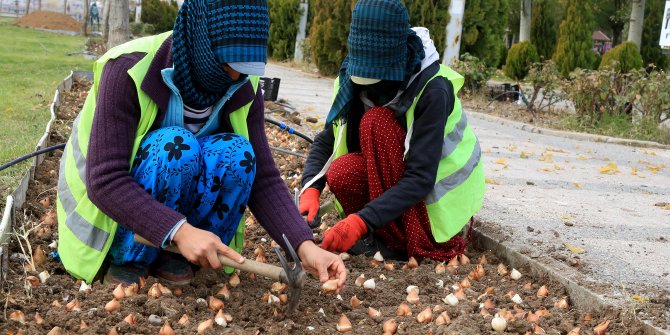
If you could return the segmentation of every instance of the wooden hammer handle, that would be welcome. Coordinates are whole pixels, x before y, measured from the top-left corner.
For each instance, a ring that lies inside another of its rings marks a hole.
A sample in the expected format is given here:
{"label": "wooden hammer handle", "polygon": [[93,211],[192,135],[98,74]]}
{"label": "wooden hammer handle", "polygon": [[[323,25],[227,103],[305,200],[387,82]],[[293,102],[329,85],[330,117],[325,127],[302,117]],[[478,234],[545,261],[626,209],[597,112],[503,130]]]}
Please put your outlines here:
{"label": "wooden hammer handle", "polygon": [[[221,254],[217,254],[222,265],[263,276],[275,280],[282,280],[284,276],[280,275],[284,271],[281,267],[269,264],[253,261],[255,260],[245,259],[243,263],[239,263]],[[153,243],[134,233],[134,241],[140,243],[150,246],[156,247]],[[172,245],[164,249],[164,250],[180,254],[179,250],[176,246]]]}

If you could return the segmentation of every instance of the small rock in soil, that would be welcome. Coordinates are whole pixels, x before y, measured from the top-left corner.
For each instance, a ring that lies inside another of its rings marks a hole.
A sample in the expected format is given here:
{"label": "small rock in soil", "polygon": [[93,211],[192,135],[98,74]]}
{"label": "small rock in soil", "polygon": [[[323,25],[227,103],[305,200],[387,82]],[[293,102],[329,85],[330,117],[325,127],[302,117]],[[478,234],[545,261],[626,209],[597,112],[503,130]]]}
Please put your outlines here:
{"label": "small rock in soil", "polygon": [[162,319],[158,316],[154,314],[151,314],[148,318],[148,322],[153,325],[162,325],[163,323]]}

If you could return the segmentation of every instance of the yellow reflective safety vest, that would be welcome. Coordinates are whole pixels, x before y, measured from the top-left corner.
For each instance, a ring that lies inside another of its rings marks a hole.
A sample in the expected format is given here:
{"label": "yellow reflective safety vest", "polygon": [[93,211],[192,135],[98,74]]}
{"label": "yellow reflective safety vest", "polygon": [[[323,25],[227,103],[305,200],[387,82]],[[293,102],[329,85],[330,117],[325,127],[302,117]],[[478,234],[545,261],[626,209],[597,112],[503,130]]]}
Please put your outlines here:
{"label": "yellow reflective safety vest", "polygon": [[[93,118],[95,113],[98,88],[104,66],[108,61],[133,52],[143,52],[147,55],[128,71],[136,86],[141,113],[130,160],[131,166],[141,141],[149,131],[155,120],[158,113],[158,105],[140,88],[143,80],[157,51],[163,43],[172,33],[171,31],[162,34],[134,40],[111,49],[94,63],[94,82],[81,111],[74,122],[71,134],[62,156],[59,174],[57,208],[59,238],[58,251],[65,268],[70,274],[89,283],[93,281],[100,269],[112,244],[118,223],[113,220],[94,205],[87,196],[86,184],[86,160]],[[234,132],[249,139],[246,120],[253,100],[229,115]],[[244,236],[244,216],[229,246],[239,252],[243,248]],[[248,76],[254,91],[258,88],[259,76]]]}
{"label": "yellow reflective safety vest", "polygon": [[[462,230],[465,225],[473,215],[481,209],[485,188],[480,146],[477,138],[468,122],[457,94],[464,84],[464,77],[447,66],[440,65],[440,69],[426,84],[437,77],[443,77],[449,79],[453,85],[455,101],[453,109],[445,124],[441,158],[438,168],[435,184],[432,190],[425,199],[433,237],[438,242],[446,242]],[[347,132],[345,120],[336,120],[333,129],[335,138],[334,145],[334,159],[348,153],[346,136]],[[405,153],[407,153],[414,119],[414,110],[425,88],[425,85],[416,97],[406,113],[407,135]],[[335,93],[340,88],[337,80],[335,86]]]}

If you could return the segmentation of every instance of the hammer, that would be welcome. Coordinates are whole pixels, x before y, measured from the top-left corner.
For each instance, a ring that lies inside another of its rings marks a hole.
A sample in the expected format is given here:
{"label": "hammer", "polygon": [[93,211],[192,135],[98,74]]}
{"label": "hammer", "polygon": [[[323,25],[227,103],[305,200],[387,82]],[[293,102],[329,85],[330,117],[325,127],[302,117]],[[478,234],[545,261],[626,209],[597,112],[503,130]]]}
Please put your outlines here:
{"label": "hammer", "polygon": [[[299,259],[294,249],[289,242],[286,236],[282,234],[289,255],[294,263],[291,268],[286,259],[280,251],[279,245],[274,248],[280,262],[281,267],[248,259],[245,259],[243,263],[239,263],[219,253],[218,257],[222,265],[248,272],[263,276],[280,282],[286,284],[289,289],[289,300],[287,315],[289,318],[298,305],[302,289],[304,286],[306,276]],[[151,242],[136,234],[134,234],[134,241],[140,243],[150,246],[155,247]],[[170,246],[164,249],[164,250],[176,253],[180,253],[176,246]]]}

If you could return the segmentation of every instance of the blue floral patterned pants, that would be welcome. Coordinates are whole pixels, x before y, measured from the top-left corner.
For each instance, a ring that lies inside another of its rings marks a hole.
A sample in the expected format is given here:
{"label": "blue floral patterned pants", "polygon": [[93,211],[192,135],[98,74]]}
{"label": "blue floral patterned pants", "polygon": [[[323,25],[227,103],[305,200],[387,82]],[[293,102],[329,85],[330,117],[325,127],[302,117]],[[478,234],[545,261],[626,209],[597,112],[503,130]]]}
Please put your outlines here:
{"label": "blue floral patterned pants", "polygon": [[[243,137],[233,133],[224,133],[196,139],[193,133],[181,127],[166,127],[151,132],[144,137],[136,154],[131,170],[131,175],[137,183],[161,203],[185,215],[189,223],[197,227],[215,233],[226,245],[232,240],[246,207],[256,171],[256,160],[250,142]],[[133,233],[119,224],[109,253],[112,264],[118,265],[131,263],[139,267],[147,267],[156,259],[160,250],[133,241]]]}

